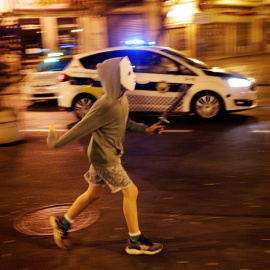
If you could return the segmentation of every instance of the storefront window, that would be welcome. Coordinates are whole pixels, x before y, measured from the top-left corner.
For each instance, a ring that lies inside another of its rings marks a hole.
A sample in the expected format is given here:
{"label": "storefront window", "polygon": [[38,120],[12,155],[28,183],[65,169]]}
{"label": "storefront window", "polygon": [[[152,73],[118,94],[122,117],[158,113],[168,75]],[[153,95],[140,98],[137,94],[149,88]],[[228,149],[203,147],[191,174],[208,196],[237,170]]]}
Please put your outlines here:
{"label": "storefront window", "polygon": [[248,39],[249,37],[249,23],[238,23],[237,26],[237,53],[240,54],[244,54],[249,53]]}
{"label": "storefront window", "polygon": [[169,46],[175,49],[183,51],[187,50],[186,30],[186,27],[180,27],[182,28],[168,29],[167,31],[169,42]]}
{"label": "storefront window", "polygon": [[18,73],[20,67],[21,49],[21,39],[20,28],[18,22],[18,18],[14,17],[5,17],[0,19],[0,55],[1,55],[0,59],[0,63],[3,67],[3,65],[8,65],[10,74],[14,74]]}
{"label": "storefront window", "polygon": [[225,29],[224,24],[212,23],[208,23],[210,24],[204,24],[198,25],[197,32],[196,49],[197,47],[197,56],[200,57],[206,58],[219,56],[224,55],[225,41],[224,43],[225,35]]}
{"label": "storefront window", "polygon": [[36,59],[40,56],[44,55],[44,51],[42,49],[41,28],[39,18],[22,18],[18,20],[20,25],[21,30],[21,34],[22,54],[22,59]]}
{"label": "storefront window", "polygon": [[146,40],[147,42],[146,33],[146,23],[145,18],[143,15],[139,14],[131,14],[127,15],[110,15],[107,17],[108,23],[108,30],[109,46],[113,47],[114,46],[124,45],[125,41],[132,40]]}
{"label": "storefront window", "polygon": [[59,49],[65,53],[67,55],[69,55],[76,54],[78,49],[77,46],[77,34],[80,29],[78,29],[78,26],[76,22],[76,18],[68,18],[64,17],[66,18],[57,18],[58,28],[58,43]]}

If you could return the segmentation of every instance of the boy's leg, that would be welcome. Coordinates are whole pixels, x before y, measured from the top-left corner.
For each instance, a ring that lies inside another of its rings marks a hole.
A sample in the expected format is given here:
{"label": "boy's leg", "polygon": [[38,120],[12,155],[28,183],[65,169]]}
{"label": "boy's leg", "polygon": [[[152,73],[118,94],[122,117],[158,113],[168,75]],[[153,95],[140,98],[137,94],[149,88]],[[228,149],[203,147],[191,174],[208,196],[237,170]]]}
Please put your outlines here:
{"label": "boy's leg", "polygon": [[93,202],[99,198],[101,196],[104,186],[97,186],[89,185],[87,191],[80,195],[75,201],[68,211],[66,215],[67,215],[69,219],[73,220],[85,209]]}
{"label": "boy's leg", "polygon": [[128,254],[135,255],[142,255],[140,254],[153,255],[159,253],[163,248],[162,244],[152,242],[148,239],[144,237],[141,233],[139,229],[138,219],[137,206],[137,202],[138,190],[136,186],[133,184],[127,188],[122,190],[123,196],[123,209],[125,217],[129,232],[128,244],[125,250]]}
{"label": "boy's leg", "polygon": [[97,186],[89,185],[89,187],[86,192],[85,192],[81,195],[78,197],[64,217],[60,218],[54,217],[55,216],[50,217],[50,223],[53,229],[54,239],[54,240],[56,244],[59,248],[66,249],[70,247],[70,244],[68,236],[68,230],[71,226],[70,222],[74,219],[90,204],[99,198],[103,190],[104,186]]}
{"label": "boy's leg", "polygon": [[137,203],[138,191],[137,187],[133,184],[127,188],[122,190],[123,196],[123,208],[124,214],[126,221],[128,227],[129,233],[133,234],[139,232],[138,216],[137,207]]}

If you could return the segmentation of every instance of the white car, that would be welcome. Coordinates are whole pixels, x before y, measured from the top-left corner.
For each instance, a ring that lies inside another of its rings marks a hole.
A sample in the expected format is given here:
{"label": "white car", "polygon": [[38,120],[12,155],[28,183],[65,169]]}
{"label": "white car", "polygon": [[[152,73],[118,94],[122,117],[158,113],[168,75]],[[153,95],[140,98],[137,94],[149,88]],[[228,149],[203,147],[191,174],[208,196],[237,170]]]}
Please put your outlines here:
{"label": "white car", "polygon": [[71,58],[48,58],[41,62],[34,71],[26,75],[23,79],[20,84],[20,88],[21,98],[24,100],[34,101],[38,100],[42,100],[57,99],[59,94],[59,90],[58,86],[59,82],[58,77],[59,74],[67,65],[70,62]]}
{"label": "white car", "polygon": [[238,74],[233,73],[217,68],[212,68],[199,60],[190,58],[178,51],[171,48],[165,47],[139,46],[141,47],[117,47],[83,54],[75,55],[72,61],[64,71],[59,74],[60,86],[60,93],[58,99],[58,105],[67,109],[73,109],[78,117],[82,118],[87,112],[95,101],[102,96],[101,85],[97,76],[96,65],[104,60],[115,57],[121,57],[128,56],[134,68],[136,76],[136,87],[135,91],[127,92],[130,107],[130,111],[151,112],[162,112],[167,109],[177,95],[177,91],[180,85],[187,84],[189,88],[182,104],[176,110],[176,112],[189,113],[194,113],[201,118],[208,119],[214,118],[225,112],[230,112],[251,109],[256,107],[256,102],[255,81]]}

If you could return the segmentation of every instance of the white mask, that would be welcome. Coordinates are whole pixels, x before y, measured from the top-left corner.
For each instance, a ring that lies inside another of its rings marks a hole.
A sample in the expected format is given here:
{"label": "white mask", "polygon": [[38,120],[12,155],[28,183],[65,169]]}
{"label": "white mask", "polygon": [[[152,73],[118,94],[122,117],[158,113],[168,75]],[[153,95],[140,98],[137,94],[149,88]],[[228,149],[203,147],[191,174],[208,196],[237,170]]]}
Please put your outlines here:
{"label": "white mask", "polygon": [[132,91],[135,89],[136,82],[135,79],[135,75],[133,71],[132,65],[128,57],[126,55],[120,62],[120,82],[123,87],[127,90]]}

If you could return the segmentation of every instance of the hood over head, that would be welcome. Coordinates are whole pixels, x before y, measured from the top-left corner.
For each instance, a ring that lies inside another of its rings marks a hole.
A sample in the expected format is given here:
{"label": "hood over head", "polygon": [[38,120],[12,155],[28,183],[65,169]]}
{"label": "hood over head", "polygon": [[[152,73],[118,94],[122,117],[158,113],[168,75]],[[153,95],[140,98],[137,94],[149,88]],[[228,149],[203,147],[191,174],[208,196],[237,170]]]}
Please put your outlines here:
{"label": "hood over head", "polygon": [[103,89],[104,92],[107,98],[111,100],[116,100],[121,96],[122,92],[122,88],[120,82],[120,63],[122,59],[123,58],[119,57],[117,58],[113,58],[106,60],[101,63],[100,62],[97,66],[98,77],[99,76]]}

